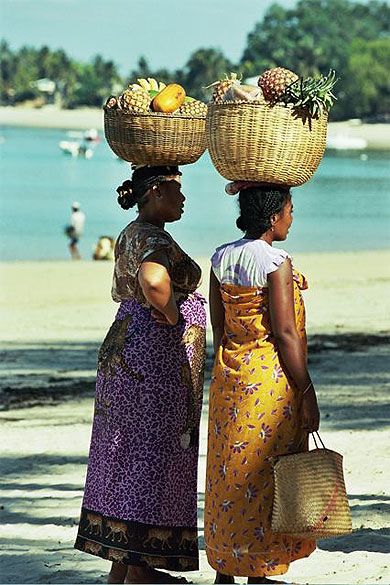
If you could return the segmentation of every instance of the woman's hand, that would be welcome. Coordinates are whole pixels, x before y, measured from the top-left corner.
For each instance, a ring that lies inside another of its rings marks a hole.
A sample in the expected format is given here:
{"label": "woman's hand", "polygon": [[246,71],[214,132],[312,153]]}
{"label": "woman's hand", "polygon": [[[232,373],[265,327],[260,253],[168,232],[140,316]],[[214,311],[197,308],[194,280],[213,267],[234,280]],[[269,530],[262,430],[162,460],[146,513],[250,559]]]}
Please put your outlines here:
{"label": "woman's hand", "polygon": [[155,321],[160,324],[174,326],[178,323],[179,317],[179,312],[176,319],[170,319],[165,315],[153,307],[151,310],[151,314]]}
{"label": "woman's hand", "polygon": [[302,406],[302,427],[310,433],[319,429],[319,411],[315,393],[307,367],[306,356],[302,341],[297,332],[295,317],[294,304],[293,275],[291,261],[287,258],[279,268],[268,276],[270,312],[272,331],[282,359],[283,369],[286,368],[298,388],[303,391]]}
{"label": "woman's hand", "polygon": [[303,428],[310,433],[318,430],[320,421],[320,415],[315,392],[312,386],[308,391],[304,393],[302,400],[302,420]]}

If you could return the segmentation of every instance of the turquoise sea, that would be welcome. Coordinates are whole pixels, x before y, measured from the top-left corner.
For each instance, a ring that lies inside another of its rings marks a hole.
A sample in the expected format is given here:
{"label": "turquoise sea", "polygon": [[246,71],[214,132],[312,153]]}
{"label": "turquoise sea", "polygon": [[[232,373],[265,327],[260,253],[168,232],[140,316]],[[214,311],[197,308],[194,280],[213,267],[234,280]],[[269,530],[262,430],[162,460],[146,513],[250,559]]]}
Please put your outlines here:
{"label": "turquoise sea", "polygon": [[[91,159],[73,158],[64,154],[58,145],[61,140],[70,140],[65,131],[6,127],[1,130],[0,146],[1,196],[1,259],[9,260],[65,259],[69,257],[66,238],[63,233],[64,226],[68,223],[71,203],[78,200],[87,216],[85,234],[80,243],[81,254],[86,259],[91,258],[92,248],[100,235],[117,235],[124,226],[135,217],[134,209],[126,212],[117,205],[115,189],[130,173],[129,165],[117,159],[102,138]],[[390,176],[389,153],[381,152],[339,151],[326,155],[313,179],[305,185],[293,190],[295,218],[288,240],[282,246],[291,252],[346,251],[390,248]],[[236,198],[224,194],[225,180],[216,173],[208,157],[204,155],[196,164],[183,168],[183,191],[187,198],[185,213],[181,221],[166,227],[187,252],[196,256],[209,256],[218,244],[238,238],[241,234],[234,225],[237,212]]]}

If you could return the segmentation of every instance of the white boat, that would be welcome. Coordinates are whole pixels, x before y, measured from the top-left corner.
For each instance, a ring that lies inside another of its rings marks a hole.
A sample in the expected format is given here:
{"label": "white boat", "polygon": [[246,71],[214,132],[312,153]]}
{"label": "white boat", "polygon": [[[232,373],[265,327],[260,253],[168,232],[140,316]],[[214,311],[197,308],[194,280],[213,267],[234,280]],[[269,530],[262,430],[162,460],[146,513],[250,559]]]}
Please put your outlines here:
{"label": "white boat", "polygon": [[367,146],[367,140],[363,138],[359,137],[355,137],[338,134],[333,135],[329,135],[327,138],[326,146],[328,149],[343,150],[364,150]]}
{"label": "white boat", "polygon": [[93,128],[90,129],[85,131],[83,136],[84,140],[91,142],[99,142],[100,140],[99,134],[97,129]]}
{"label": "white boat", "polygon": [[71,141],[63,140],[59,142],[59,147],[65,154],[69,154],[73,157],[83,157],[87,159],[91,159],[94,153],[94,149],[81,143],[77,141]]}
{"label": "white boat", "polygon": [[82,130],[70,130],[66,132],[66,136],[71,139],[79,140],[79,141],[83,140],[85,141],[98,143],[100,140],[98,129],[92,128],[84,131]]}

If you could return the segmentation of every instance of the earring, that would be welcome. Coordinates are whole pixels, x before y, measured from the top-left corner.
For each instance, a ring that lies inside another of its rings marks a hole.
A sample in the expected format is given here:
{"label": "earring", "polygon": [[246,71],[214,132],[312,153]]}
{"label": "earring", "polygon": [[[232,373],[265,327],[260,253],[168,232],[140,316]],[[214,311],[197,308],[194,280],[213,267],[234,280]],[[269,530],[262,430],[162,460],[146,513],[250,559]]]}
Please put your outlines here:
{"label": "earring", "polygon": [[272,232],[274,232],[274,226],[272,226],[271,229]]}

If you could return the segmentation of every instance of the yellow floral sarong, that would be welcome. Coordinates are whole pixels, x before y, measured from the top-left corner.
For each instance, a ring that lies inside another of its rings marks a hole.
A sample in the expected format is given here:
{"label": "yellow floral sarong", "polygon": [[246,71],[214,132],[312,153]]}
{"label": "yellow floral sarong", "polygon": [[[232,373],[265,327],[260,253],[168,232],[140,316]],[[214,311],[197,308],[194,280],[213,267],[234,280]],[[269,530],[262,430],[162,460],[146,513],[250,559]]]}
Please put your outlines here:
{"label": "yellow floral sarong", "polygon": [[[221,284],[221,293],[225,311],[225,327],[221,345],[215,359],[210,390],[208,444],[205,509],[205,537],[207,557],[211,567],[225,574],[240,576],[267,576],[285,573],[291,561],[310,555],[315,548],[315,541],[298,539],[270,531],[273,497],[273,482],[272,465],[269,459],[275,455],[307,450],[307,434],[302,429],[300,414],[301,396],[294,383],[284,371],[272,334],[268,308],[268,289]],[[306,280],[299,272],[294,272],[294,303],[297,328],[306,354],[305,311],[301,290],[307,288]]]}

